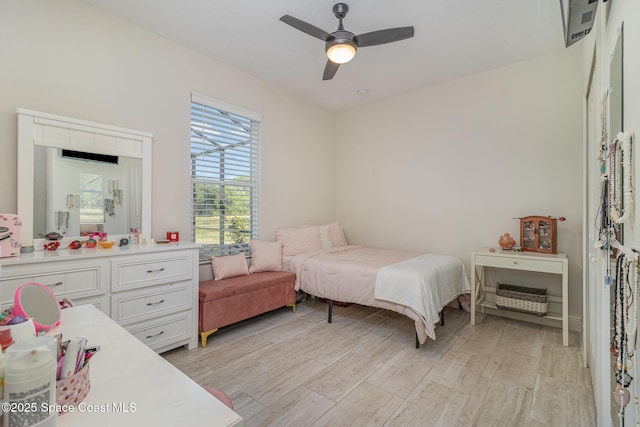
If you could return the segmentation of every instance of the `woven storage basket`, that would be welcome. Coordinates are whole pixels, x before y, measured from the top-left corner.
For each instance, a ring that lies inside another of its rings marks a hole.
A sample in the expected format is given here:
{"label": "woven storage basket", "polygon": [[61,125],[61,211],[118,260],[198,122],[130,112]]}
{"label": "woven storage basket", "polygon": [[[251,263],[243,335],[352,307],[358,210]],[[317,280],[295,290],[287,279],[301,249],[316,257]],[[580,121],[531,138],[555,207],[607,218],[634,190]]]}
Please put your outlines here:
{"label": "woven storage basket", "polygon": [[547,299],[547,289],[531,288],[498,283],[496,294],[496,305],[499,309],[537,315],[541,317],[546,315],[548,306]]}

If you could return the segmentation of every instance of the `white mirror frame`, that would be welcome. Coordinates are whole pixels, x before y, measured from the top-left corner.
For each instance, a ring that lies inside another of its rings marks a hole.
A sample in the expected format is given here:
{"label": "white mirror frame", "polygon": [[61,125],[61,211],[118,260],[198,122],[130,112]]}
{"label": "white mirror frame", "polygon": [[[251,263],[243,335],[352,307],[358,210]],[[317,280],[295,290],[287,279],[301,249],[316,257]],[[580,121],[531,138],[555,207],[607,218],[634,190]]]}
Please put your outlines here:
{"label": "white mirror frame", "polygon": [[[24,109],[18,107],[16,111],[18,118],[18,142],[17,213],[22,223],[21,240],[22,246],[34,246],[34,250],[43,250],[44,239],[33,239],[34,187],[34,146],[51,147],[118,156],[124,156],[141,159],[142,166],[141,211],[141,239],[149,239],[151,231],[152,134],[145,132]],[[80,236],[66,236],[61,242],[62,248],[74,240],[79,240]],[[111,240],[121,236],[110,236]]]}

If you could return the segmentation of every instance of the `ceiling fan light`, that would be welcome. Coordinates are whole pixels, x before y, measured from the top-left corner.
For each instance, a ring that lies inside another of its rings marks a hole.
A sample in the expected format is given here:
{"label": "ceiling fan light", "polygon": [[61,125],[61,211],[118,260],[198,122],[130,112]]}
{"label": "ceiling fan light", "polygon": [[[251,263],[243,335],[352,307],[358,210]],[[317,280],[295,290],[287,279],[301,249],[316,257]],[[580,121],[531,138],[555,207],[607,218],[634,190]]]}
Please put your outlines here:
{"label": "ceiling fan light", "polygon": [[339,64],[343,64],[348,62],[354,58],[356,52],[356,48],[352,41],[347,41],[333,44],[327,48],[327,55],[330,60],[335,63]]}

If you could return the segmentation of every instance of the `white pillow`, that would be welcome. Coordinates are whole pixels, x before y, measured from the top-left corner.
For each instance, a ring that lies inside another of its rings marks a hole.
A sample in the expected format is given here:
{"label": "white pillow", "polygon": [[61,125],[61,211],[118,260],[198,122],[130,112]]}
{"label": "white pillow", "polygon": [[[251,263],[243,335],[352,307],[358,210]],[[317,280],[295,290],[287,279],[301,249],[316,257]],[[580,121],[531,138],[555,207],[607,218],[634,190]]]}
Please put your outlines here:
{"label": "white pillow", "polygon": [[317,251],[322,249],[320,237],[320,226],[309,226],[309,227],[278,229],[276,231],[276,240],[282,242],[282,250],[284,256],[289,256],[307,252]]}
{"label": "white pillow", "polygon": [[329,225],[322,225],[324,226],[320,226],[320,234],[321,246],[323,250],[330,249],[333,247],[332,241],[331,241],[329,229]]}
{"label": "white pillow", "polygon": [[251,240],[250,244],[252,256],[251,257],[251,265],[248,272],[253,273],[265,271],[282,271],[283,267],[282,248],[282,242],[278,241],[272,242],[256,240]]}
{"label": "white pillow", "polygon": [[329,229],[329,234],[331,241],[333,247],[336,247],[348,245],[348,243],[344,234],[343,228],[338,222],[334,222],[328,225]]}
{"label": "white pillow", "polygon": [[214,276],[214,280],[220,280],[226,278],[249,274],[248,267],[244,253],[239,253],[237,254],[224,256],[212,257],[212,268]]}

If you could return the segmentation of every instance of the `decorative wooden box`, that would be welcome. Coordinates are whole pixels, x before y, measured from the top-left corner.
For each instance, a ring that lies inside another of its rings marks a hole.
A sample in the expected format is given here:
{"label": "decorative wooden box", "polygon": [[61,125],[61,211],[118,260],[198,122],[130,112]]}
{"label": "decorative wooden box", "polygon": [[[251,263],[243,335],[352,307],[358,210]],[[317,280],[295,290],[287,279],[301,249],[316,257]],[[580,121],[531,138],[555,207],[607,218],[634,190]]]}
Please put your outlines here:
{"label": "decorative wooden box", "polygon": [[545,216],[529,216],[520,218],[520,246],[523,251],[528,251],[557,254],[557,218]]}

